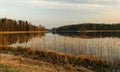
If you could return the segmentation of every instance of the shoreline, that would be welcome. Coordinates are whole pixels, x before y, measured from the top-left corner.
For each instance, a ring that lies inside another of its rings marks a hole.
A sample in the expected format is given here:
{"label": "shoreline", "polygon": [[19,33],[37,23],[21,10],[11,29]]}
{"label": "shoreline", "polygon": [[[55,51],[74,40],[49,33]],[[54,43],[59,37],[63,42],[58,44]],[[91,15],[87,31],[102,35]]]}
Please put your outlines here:
{"label": "shoreline", "polygon": [[75,30],[71,31],[73,30],[63,31],[58,31],[60,30],[56,31],[52,31],[55,32],[92,32],[90,33],[94,32],[92,33],[97,32],[120,32],[120,30],[82,30],[78,31],[80,30],[73,31]]}
{"label": "shoreline", "polygon": [[19,34],[22,33],[20,34],[25,33],[44,33],[49,31],[0,31],[0,34]]}
{"label": "shoreline", "polygon": [[61,65],[54,64],[47,62],[35,60],[27,58],[25,58],[21,56],[16,56],[12,54],[8,54],[0,53],[0,72],[2,69],[2,72],[80,72],[78,71],[83,72],[95,72],[93,71],[88,69],[82,66],[78,67],[73,67],[73,66],[68,64],[68,65],[61,66]]}
{"label": "shoreline", "polygon": [[15,55],[16,56],[20,56],[34,60],[37,60],[51,63],[52,64],[56,64],[62,66],[69,64],[73,66],[74,67],[78,67],[82,66],[93,71],[103,71],[105,72],[109,70],[109,72],[111,72],[112,68],[112,66],[110,62],[100,59],[101,60],[97,60],[92,57],[88,56],[79,56],[69,55],[61,53],[49,51],[31,50],[33,49],[29,48],[15,47],[17,48],[10,47],[2,46],[0,48],[0,53],[11,54]]}
{"label": "shoreline", "polygon": [[[51,31],[54,32],[120,32],[120,30],[84,30],[78,31],[74,31],[68,30],[70,31]],[[48,31],[0,31],[0,34],[10,34],[14,33],[12,34],[17,33],[33,33],[46,32],[50,32]]]}

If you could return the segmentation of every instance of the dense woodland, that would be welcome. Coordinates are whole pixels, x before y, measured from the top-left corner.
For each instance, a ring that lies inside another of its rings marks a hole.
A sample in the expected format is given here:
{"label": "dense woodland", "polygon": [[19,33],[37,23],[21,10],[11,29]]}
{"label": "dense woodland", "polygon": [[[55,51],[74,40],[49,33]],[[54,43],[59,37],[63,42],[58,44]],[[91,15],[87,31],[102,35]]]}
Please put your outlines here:
{"label": "dense woodland", "polygon": [[102,24],[88,23],[84,23],[84,24],[70,25],[63,26],[56,28],[51,29],[54,31],[74,31],[87,30],[120,30],[120,24]]}
{"label": "dense woodland", "polygon": [[18,21],[10,19],[5,18],[1,18],[3,19],[0,19],[0,31],[40,31],[45,30],[45,27],[40,25],[38,26],[33,25],[30,23],[26,21],[18,20]]}

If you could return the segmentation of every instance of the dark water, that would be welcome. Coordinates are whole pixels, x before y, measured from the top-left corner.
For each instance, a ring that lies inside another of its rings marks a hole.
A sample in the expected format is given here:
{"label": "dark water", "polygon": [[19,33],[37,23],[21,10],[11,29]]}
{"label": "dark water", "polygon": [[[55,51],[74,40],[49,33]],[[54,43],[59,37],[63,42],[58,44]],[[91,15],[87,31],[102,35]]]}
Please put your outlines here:
{"label": "dark water", "polygon": [[0,35],[0,45],[6,45],[15,46],[30,47],[34,49],[45,50],[50,50],[60,52],[67,54],[73,54],[78,56],[81,55],[87,55],[92,56],[96,58],[100,58],[108,60],[114,63],[120,63],[120,40],[119,33],[60,33],[56,34],[48,33],[35,33],[33,34],[12,34]]}

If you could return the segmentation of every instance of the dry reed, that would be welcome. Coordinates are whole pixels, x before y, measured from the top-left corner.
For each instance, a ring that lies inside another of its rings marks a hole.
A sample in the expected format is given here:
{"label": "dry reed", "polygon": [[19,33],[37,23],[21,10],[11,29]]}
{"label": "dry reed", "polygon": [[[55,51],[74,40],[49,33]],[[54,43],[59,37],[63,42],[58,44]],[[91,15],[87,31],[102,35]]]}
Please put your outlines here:
{"label": "dry reed", "polygon": [[68,55],[61,53],[49,51],[32,50],[32,48],[28,48],[16,47],[16,48],[5,46],[1,46],[0,49],[0,53],[6,53],[18,55],[29,58],[33,59],[38,60],[46,61],[51,63],[56,64],[62,65],[71,64],[76,67],[77,66],[81,66],[81,65],[87,68],[94,70],[98,72],[107,72],[112,70],[111,63],[107,61],[103,60],[102,59],[98,60],[92,57],[88,56],[80,56]]}

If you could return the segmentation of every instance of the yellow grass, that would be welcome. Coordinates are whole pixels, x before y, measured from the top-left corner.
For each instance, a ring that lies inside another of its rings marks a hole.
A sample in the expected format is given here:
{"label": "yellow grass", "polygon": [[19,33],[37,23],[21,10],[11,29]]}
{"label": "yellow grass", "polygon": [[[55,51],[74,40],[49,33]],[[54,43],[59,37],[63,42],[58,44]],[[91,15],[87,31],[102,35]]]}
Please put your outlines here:
{"label": "yellow grass", "polygon": [[44,32],[48,32],[46,31],[0,31],[0,34],[16,34],[20,33],[18,34],[23,33],[35,33]]}
{"label": "yellow grass", "polygon": [[6,54],[0,53],[0,72],[80,72],[78,71],[85,72],[94,72],[86,68],[81,66],[82,67],[72,67],[74,66],[67,64],[69,65],[59,66],[61,65],[52,64],[48,62],[44,62],[39,60],[33,60],[28,58],[20,57],[22,56],[17,56],[10,54]]}
{"label": "yellow grass", "polygon": [[53,64],[62,65],[62,66],[70,64],[75,67],[83,66],[90,69],[97,71],[102,71],[107,72],[112,70],[111,63],[101,59],[101,60],[94,59],[93,57],[85,56],[80,56],[68,55],[60,53],[58,53],[50,51],[44,51],[36,50],[32,50],[32,48],[28,48],[16,47],[18,48],[8,47],[2,46],[1,48],[0,46],[0,51],[1,53],[5,53],[17,55],[28,58],[35,60],[38,60],[48,62]]}

